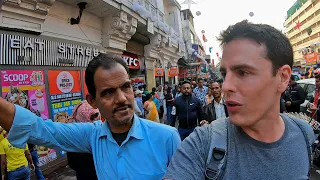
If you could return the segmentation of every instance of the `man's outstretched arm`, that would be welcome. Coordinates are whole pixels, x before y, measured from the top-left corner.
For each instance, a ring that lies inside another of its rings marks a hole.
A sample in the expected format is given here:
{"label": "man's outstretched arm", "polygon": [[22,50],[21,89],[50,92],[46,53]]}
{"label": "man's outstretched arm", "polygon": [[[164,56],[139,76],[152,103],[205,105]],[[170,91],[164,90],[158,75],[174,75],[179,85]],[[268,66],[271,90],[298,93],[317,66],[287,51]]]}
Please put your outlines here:
{"label": "man's outstretched arm", "polygon": [[94,127],[94,124],[88,123],[78,123],[66,124],[53,122],[50,120],[43,120],[28,110],[19,106],[7,102],[2,98],[0,98],[0,126],[9,131],[8,139],[13,146],[20,148],[24,148],[27,142],[34,144],[43,146],[51,148],[55,148],[59,147],[66,151],[71,152],[90,152],[91,148],[90,141]]}

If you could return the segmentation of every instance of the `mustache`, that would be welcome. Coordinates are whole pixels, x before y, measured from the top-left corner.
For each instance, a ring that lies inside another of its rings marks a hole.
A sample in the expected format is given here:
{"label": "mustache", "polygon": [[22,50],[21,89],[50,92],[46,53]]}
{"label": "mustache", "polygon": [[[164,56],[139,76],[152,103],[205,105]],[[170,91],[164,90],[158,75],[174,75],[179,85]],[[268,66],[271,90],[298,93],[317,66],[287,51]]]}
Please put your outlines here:
{"label": "mustache", "polygon": [[112,113],[114,113],[120,109],[123,108],[129,108],[133,109],[133,106],[130,104],[122,104],[112,110]]}

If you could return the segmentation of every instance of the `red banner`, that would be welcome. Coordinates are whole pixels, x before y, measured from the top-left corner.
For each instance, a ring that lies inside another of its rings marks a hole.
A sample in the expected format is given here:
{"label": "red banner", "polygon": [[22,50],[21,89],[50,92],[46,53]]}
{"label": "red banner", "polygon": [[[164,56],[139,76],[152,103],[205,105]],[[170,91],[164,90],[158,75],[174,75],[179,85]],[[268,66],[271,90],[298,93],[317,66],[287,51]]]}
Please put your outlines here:
{"label": "red banner", "polygon": [[169,71],[169,77],[174,77],[179,75],[179,70],[177,66],[174,66],[170,68]]}
{"label": "red banner", "polygon": [[156,77],[160,77],[164,76],[164,69],[162,68],[155,68],[154,72],[155,76]]}

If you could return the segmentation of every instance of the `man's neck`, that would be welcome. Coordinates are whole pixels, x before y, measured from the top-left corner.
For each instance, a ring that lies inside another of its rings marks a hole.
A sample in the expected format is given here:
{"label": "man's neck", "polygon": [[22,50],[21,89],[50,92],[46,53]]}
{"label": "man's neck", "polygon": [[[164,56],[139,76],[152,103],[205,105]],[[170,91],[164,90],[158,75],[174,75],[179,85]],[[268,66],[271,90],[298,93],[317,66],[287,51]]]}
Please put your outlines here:
{"label": "man's neck", "polygon": [[220,103],[222,98],[221,96],[219,97],[215,97],[214,100],[218,103]]}
{"label": "man's neck", "polygon": [[243,131],[252,138],[262,142],[268,143],[272,143],[278,141],[282,136],[285,130],[285,125],[284,121],[280,115],[278,114],[280,113],[275,113],[271,116],[267,116],[263,119],[258,122],[254,125],[249,127],[242,127]]}

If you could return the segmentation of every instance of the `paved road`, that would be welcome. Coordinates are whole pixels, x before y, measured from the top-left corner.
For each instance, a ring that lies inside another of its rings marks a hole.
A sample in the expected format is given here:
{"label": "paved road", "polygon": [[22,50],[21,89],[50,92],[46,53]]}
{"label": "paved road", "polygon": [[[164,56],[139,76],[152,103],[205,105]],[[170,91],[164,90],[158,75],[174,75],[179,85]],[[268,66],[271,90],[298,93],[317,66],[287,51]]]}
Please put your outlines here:
{"label": "paved road", "polygon": [[320,178],[320,167],[315,165],[314,166],[311,172],[311,180],[319,180]]}

